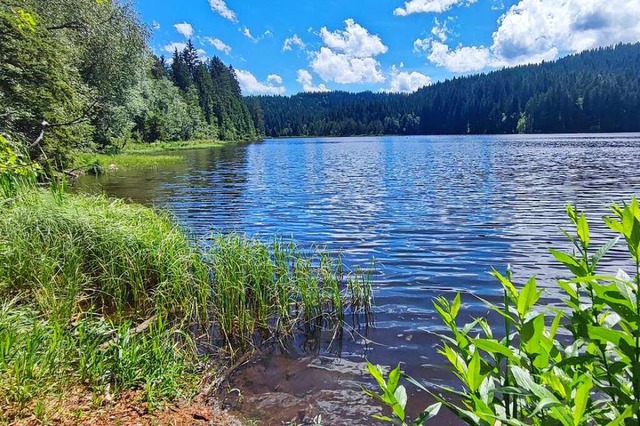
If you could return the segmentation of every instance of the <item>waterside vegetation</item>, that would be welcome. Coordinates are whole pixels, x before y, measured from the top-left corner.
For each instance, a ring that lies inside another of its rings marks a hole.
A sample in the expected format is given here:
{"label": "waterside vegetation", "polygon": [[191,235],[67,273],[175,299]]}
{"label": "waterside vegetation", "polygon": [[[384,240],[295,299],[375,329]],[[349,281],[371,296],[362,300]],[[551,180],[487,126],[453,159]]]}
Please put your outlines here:
{"label": "waterside vegetation", "polygon": [[[635,197],[629,205],[613,205],[611,217],[604,217],[605,224],[613,231],[612,240],[602,247],[593,248],[587,218],[569,205],[567,212],[575,232],[563,232],[573,247],[570,252],[551,250],[552,255],[567,268],[573,278],[559,280],[558,284],[564,293],[564,308],[550,308],[539,301],[544,292],[538,288],[534,276],[522,286],[517,286],[508,270],[505,276],[494,269],[493,274],[504,288],[504,302],[498,305],[486,302],[487,310],[495,315],[496,321],[481,317],[468,324],[460,324],[458,319],[462,307],[460,294],[452,301],[440,298],[433,303],[448,333],[439,335],[442,341],[440,350],[459,380],[459,386],[454,388],[429,385],[419,380],[407,376],[409,382],[432,395],[437,401],[412,422],[406,414],[407,393],[400,381],[402,374],[399,366],[391,371],[386,380],[380,367],[369,365],[369,370],[383,392],[365,391],[388,407],[392,414],[377,416],[381,420],[400,425],[412,424],[421,425],[434,417],[442,404],[470,425],[636,425],[640,423],[640,299],[640,205]],[[614,276],[601,273],[599,264],[619,239],[625,243],[633,270],[629,273],[621,270]]]}
{"label": "waterside vegetation", "polygon": [[235,359],[259,344],[283,343],[295,333],[320,328],[341,327],[344,312],[370,310],[371,292],[366,277],[352,273],[320,250],[302,250],[291,243],[277,240],[272,245],[237,235],[218,236],[203,242],[195,241],[167,215],[142,206],[98,196],[65,194],[64,185],[54,182],[45,190],[35,187],[37,169],[2,139],[2,163],[9,166],[0,170],[0,257],[0,385],[2,422],[12,422],[41,410],[47,411],[46,401],[53,395],[64,395],[69,388],[80,388],[92,394],[93,408],[107,405],[122,392],[134,390],[152,411],[166,402],[193,396],[218,378],[215,363],[223,359]]}

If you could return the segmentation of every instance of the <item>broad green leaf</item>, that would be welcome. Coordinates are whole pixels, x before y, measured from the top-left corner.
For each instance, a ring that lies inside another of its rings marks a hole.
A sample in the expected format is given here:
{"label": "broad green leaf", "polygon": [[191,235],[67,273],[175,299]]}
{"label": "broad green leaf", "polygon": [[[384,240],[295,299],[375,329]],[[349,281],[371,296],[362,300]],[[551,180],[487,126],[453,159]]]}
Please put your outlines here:
{"label": "broad green leaf", "polygon": [[585,215],[581,214],[577,222],[577,233],[585,249],[588,248],[589,244],[590,235],[589,234],[589,228],[587,220]]}
{"label": "broad green leaf", "polygon": [[472,343],[479,349],[484,351],[490,354],[500,354],[504,356],[514,363],[519,363],[519,359],[513,352],[510,348],[505,346],[496,340],[488,339],[472,339]]}
{"label": "broad green leaf", "polygon": [[500,282],[507,291],[515,298],[517,298],[518,294],[518,292],[516,288],[511,281],[498,272],[495,268],[492,271],[492,276],[499,280]]}
{"label": "broad green leaf", "polygon": [[540,399],[553,399],[557,400],[553,394],[548,390],[544,387],[536,383],[531,376],[530,372],[523,368],[516,366],[512,366],[511,369],[512,374],[518,385],[528,391],[529,391],[535,395]]}
{"label": "broad green leaf", "polygon": [[573,257],[563,252],[554,249],[550,249],[551,254],[561,263],[563,264],[577,276],[583,276],[587,274],[587,272],[584,267],[580,262]]}
{"label": "broad green leaf", "polygon": [[418,417],[414,423],[417,426],[421,426],[425,424],[429,420],[435,417],[439,412],[443,404],[439,402],[434,404],[433,404],[426,408]]}
{"label": "broad green leaf", "polygon": [[406,406],[407,400],[407,395],[406,390],[404,386],[398,386],[394,393],[394,396],[397,402],[400,406],[402,409],[402,417],[400,418],[404,419],[404,410]]}
{"label": "broad green leaf", "polygon": [[581,385],[577,388],[575,398],[575,403],[573,409],[573,422],[574,426],[578,426],[582,423],[583,417],[585,413],[589,399],[590,392],[593,387],[593,383],[590,377],[587,377]]}
{"label": "broad green leaf", "polygon": [[399,363],[394,369],[390,371],[388,378],[387,384],[387,388],[389,393],[394,393],[398,385],[401,376],[400,365]]}
{"label": "broad green leaf", "polygon": [[472,392],[476,392],[479,388],[481,384],[484,377],[481,374],[481,359],[477,350],[473,355],[467,369],[467,384]]}
{"label": "broad green leaf", "polygon": [[540,297],[541,293],[537,289],[536,279],[535,276],[529,279],[529,280],[521,291],[518,297],[517,309],[519,314],[523,318],[538,301]]}
{"label": "broad green leaf", "polygon": [[383,390],[386,389],[386,384],[384,379],[381,367],[368,362],[367,364],[367,368],[372,377],[376,380],[379,385]]}
{"label": "broad green leaf", "polygon": [[613,343],[615,346],[620,347],[623,342],[628,344],[633,347],[634,343],[631,335],[628,335],[621,331],[620,331],[598,326],[589,326],[588,331],[589,337],[594,340]]}
{"label": "broad green leaf", "polygon": [[460,293],[457,293],[452,304],[450,312],[451,316],[454,320],[456,318],[459,312],[461,305],[461,297]]}

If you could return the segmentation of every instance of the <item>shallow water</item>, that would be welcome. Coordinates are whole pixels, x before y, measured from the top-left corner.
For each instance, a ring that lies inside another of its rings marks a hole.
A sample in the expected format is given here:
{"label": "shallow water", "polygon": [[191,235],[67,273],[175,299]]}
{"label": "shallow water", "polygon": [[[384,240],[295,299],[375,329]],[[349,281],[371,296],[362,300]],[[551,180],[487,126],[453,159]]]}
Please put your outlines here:
{"label": "shallow water", "polygon": [[[123,173],[101,178],[84,177],[77,185],[80,190],[98,191],[167,209],[198,236],[234,230],[265,238],[275,235],[290,236],[301,245],[323,244],[332,252],[342,251],[348,264],[366,266],[373,257],[376,263],[375,285],[376,325],[364,336],[345,338],[339,351],[322,344],[309,354],[301,344],[290,354],[268,359],[269,374],[261,374],[254,364],[238,382],[245,398],[256,398],[252,404],[257,407],[266,388],[291,396],[291,412],[303,410],[306,416],[323,413],[355,412],[340,398],[356,398],[358,389],[348,397],[326,393],[353,388],[339,379],[348,375],[351,385],[363,379],[361,375],[334,369],[320,378],[313,363],[319,355],[340,355],[343,361],[362,363],[365,357],[386,366],[404,360],[407,372],[435,383],[452,379],[440,368],[442,361],[434,349],[437,342],[429,332],[439,330],[431,300],[440,294],[451,298],[457,290],[464,292],[465,309],[471,316],[487,313],[475,296],[492,299],[500,295],[500,286],[488,275],[492,267],[503,270],[511,263],[518,281],[536,273],[551,303],[557,295],[554,279],[566,273],[555,264],[547,248],[569,248],[558,227],[568,225],[563,206],[571,202],[589,215],[596,245],[610,237],[600,220],[613,202],[621,202],[640,192],[640,174],[636,165],[640,154],[640,135],[636,134],[611,135],[476,136],[283,139],[218,149],[185,151],[186,163],[153,171]],[[627,265],[620,244],[604,267],[610,272]],[[273,410],[284,419],[291,414],[287,410]],[[290,382],[287,370],[296,370],[296,379]],[[372,424],[366,417],[360,424]]]}

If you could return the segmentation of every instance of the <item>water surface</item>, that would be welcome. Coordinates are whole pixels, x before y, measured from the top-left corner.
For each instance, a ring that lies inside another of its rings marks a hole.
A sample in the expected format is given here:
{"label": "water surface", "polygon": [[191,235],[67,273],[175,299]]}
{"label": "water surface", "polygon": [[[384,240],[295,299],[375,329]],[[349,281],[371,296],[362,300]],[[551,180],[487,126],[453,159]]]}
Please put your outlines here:
{"label": "water surface", "polygon": [[[548,253],[548,247],[568,248],[558,227],[569,226],[563,207],[570,202],[589,215],[596,245],[610,238],[600,220],[613,202],[621,202],[640,192],[640,175],[636,166],[640,153],[640,135],[614,135],[478,136],[281,139],[219,149],[184,151],[186,163],[150,172],[124,173],[97,179],[88,177],[80,181],[79,188],[94,190],[167,209],[200,237],[215,232],[238,231],[267,239],[276,234],[291,237],[302,246],[323,245],[333,252],[342,251],[349,265],[365,265],[375,257],[376,327],[363,338],[346,339],[338,352],[344,362],[362,362],[364,357],[387,366],[403,359],[409,373],[435,382],[451,380],[438,367],[441,363],[431,331],[440,330],[432,305],[433,297],[464,292],[465,309],[471,316],[487,313],[475,296],[492,299],[500,295],[501,287],[488,275],[492,267],[502,271],[510,263],[520,283],[536,273],[551,302],[558,295],[554,279],[565,274]],[[305,357],[293,367],[286,356],[281,362],[270,360],[270,371],[293,369],[311,392],[324,392],[333,386],[306,373],[318,359]],[[607,273],[627,265],[621,250],[614,250],[611,260],[604,265]],[[337,354],[321,345],[315,351],[322,355]],[[286,390],[286,384],[279,383],[278,391]],[[290,394],[300,393],[292,385]]]}

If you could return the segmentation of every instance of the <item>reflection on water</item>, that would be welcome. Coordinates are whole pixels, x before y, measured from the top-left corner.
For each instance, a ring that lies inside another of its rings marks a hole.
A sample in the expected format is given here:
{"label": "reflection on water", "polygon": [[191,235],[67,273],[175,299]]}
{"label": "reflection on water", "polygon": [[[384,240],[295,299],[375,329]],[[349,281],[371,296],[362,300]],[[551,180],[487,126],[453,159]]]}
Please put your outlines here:
{"label": "reflection on water", "polygon": [[[452,296],[453,291],[465,291],[465,309],[475,316],[486,313],[473,296],[496,297],[501,289],[487,274],[493,266],[502,271],[511,262],[517,278],[536,273],[550,298],[554,296],[554,278],[564,273],[555,266],[548,247],[566,248],[558,226],[568,226],[563,206],[570,202],[589,213],[596,243],[602,243],[606,237],[600,217],[607,213],[610,203],[625,201],[640,190],[636,161],[640,153],[640,135],[554,135],[542,136],[387,137],[373,138],[268,140],[263,143],[219,149],[187,151],[187,163],[156,171],[82,180],[80,188],[101,189],[110,194],[165,208],[201,237],[213,231],[235,230],[269,238],[273,233],[292,237],[301,245],[322,244],[332,251],[342,250],[348,262],[363,265],[374,256],[378,269],[375,279],[376,327],[368,336],[375,345],[344,344],[342,357],[361,360],[363,355],[378,363],[389,364],[403,359],[410,374],[427,376],[431,370],[423,366],[441,363],[429,332],[438,326],[430,299],[441,294]],[[612,269],[626,265],[619,250],[605,267]]]}

